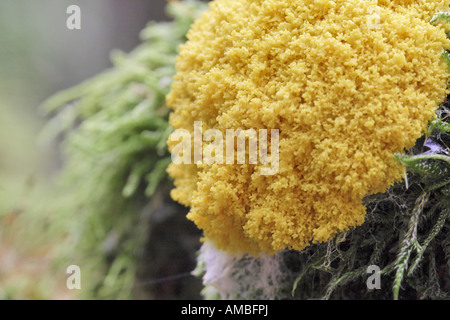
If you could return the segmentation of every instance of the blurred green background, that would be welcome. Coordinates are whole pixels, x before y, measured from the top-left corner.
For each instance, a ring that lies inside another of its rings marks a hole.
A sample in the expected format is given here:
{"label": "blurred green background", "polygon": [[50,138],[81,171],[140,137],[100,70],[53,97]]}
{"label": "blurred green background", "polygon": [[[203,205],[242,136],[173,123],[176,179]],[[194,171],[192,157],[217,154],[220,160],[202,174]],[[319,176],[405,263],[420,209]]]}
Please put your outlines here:
{"label": "blurred green background", "polygon": [[[17,191],[32,179],[44,174],[46,178],[57,168],[58,162],[57,153],[38,144],[36,138],[45,121],[38,107],[42,101],[58,91],[75,85],[111,67],[110,56],[111,51],[116,49],[128,52],[139,43],[139,33],[149,20],[159,21],[167,19],[164,9],[165,0],[104,0],[96,1],[36,0],[1,0],[0,5],[0,180],[0,208],[5,209],[16,203],[23,196]],[[66,21],[69,16],[66,12],[67,7],[74,4],[81,8],[81,30],[69,30],[66,26]]]}
{"label": "blurred green background", "polygon": [[[0,5],[0,299],[73,299],[75,292],[67,290],[65,269],[53,274],[50,266],[58,255],[57,243],[58,225],[41,208],[29,208],[38,204],[36,200],[45,197],[58,173],[63,160],[57,144],[49,145],[40,141],[40,133],[47,120],[39,108],[45,99],[59,91],[75,85],[111,67],[110,54],[112,50],[131,51],[139,42],[139,33],[149,21],[167,20],[164,9],[166,4],[164,0],[70,0],[1,0]],[[69,5],[78,5],[81,10],[81,30],[69,30],[66,26],[67,15],[66,10]],[[43,233],[42,224],[49,224],[48,232]],[[57,230],[52,235],[51,230]]]}

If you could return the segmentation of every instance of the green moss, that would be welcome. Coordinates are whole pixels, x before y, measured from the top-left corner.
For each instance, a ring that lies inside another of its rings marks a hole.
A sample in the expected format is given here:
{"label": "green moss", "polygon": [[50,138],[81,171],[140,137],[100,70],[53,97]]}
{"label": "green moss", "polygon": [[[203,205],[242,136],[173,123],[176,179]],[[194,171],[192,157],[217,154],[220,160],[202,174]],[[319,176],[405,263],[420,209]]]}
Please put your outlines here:
{"label": "green moss", "polygon": [[156,23],[152,22],[141,32],[142,44],[128,54],[117,52],[112,53],[113,67],[96,77],[53,96],[43,104],[44,109],[54,116],[43,133],[44,139],[61,138],[65,162],[58,182],[60,186],[61,209],[72,214],[69,236],[71,246],[67,248],[66,261],[79,265],[83,271],[83,283],[82,298],[102,298],[125,299],[131,296],[139,258],[146,238],[148,219],[145,207],[161,181],[166,179],[165,169],[170,159],[166,146],[166,140],[171,131],[167,121],[169,112],[165,105],[165,97],[169,90],[174,69],[174,61],[178,51],[178,45],[185,41],[185,36],[192,22],[206,6],[200,2],[196,1],[172,2],[168,7],[168,12],[173,18],[172,22]]}

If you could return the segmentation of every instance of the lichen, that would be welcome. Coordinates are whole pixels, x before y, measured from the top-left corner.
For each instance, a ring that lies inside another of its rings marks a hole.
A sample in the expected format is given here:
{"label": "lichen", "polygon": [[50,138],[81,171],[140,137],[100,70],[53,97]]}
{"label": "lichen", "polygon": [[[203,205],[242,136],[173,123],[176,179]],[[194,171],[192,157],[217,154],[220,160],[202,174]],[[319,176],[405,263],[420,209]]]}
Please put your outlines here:
{"label": "lichen", "polygon": [[[405,168],[394,158],[394,154],[409,149],[424,132],[438,105],[445,98],[448,72],[440,54],[450,46],[443,28],[428,23],[434,13],[448,5],[449,1],[379,1],[376,7],[369,1],[352,0],[252,1],[217,0],[210,3],[210,9],[193,26],[188,34],[188,41],[181,48],[176,64],[177,73],[167,100],[168,106],[174,110],[170,117],[171,127],[193,130],[194,121],[202,121],[204,129],[280,129],[279,169],[276,175],[266,176],[258,174],[261,164],[214,164],[210,165],[171,164],[167,170],[174,179],[175,187],[171,194],[176,201],[190,207],[189,217],[204,231],[205,239],[211,241],[220,249],[235,253],[273,253],[287,248],[301,250],[313,243],[328,241],[338,233],[363,224],[366,212],[362,200],[365,196],[384,191],[404,176]],[[169,149],[175,144],[169,141]]]}

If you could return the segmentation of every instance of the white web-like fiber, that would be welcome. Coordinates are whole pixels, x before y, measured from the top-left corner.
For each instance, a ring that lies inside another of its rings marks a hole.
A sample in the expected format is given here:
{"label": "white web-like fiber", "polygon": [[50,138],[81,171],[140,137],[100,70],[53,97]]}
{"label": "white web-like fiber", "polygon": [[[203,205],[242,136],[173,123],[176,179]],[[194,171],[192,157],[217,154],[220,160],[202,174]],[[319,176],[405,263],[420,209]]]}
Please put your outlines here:
{"label": "white web-like fiber", "polygon": [[283,292],[287,283],[292,284],[289,274],[286,269],[281,253],[277,253],[273,255],[266,254],[255,257],[248,255],[234,256],[218,249],[210,242],[206,242],[202,245],[198,259],[198,264],[200,269],[203,273],[203,282],[205,286],[204,294],[206,298],[214,296],[221,299],[243,299],[247,300],[260,299],[272,300],[279,298],[282,290]]}

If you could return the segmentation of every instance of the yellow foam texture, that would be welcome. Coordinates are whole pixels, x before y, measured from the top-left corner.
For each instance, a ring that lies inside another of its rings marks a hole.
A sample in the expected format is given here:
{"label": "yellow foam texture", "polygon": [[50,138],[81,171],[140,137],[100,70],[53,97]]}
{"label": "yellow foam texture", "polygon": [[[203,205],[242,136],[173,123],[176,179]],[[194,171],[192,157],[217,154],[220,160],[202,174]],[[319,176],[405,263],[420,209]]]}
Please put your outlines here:
{"label": "yellow foam texture", "polygon": [[[202,121],[204,129],[280,129],[279,173],[266,176],[260,174],[260,164],[169,165],[168,172],[174,179],[173,199],[191,208],[187,217],[203,230],[205,239],[212,242],[220,249],[233,253],[273,253],[287,248],[301,250],[312,243],[328,241],[338,233],[363,224],[366,212],[362,200],[364,196],[384,191],[392,184],[402,179],[404,168],[393,159],[393,154],[412,147],[425,130],[437,107],[445,97],[448,74],[440,54],[450,46],[443,29],[428,24],[434,13],[448,7],[449,1],[380,0],[376,2],[359,0],[216,0],[210,3],[210,8],[192,27],[176,61],[177,72],[166,104],[173,109],[169,122],[175,128],[193,129],[194,121]],[[169,142],[169,149],[174,148],[175,142]]]}

